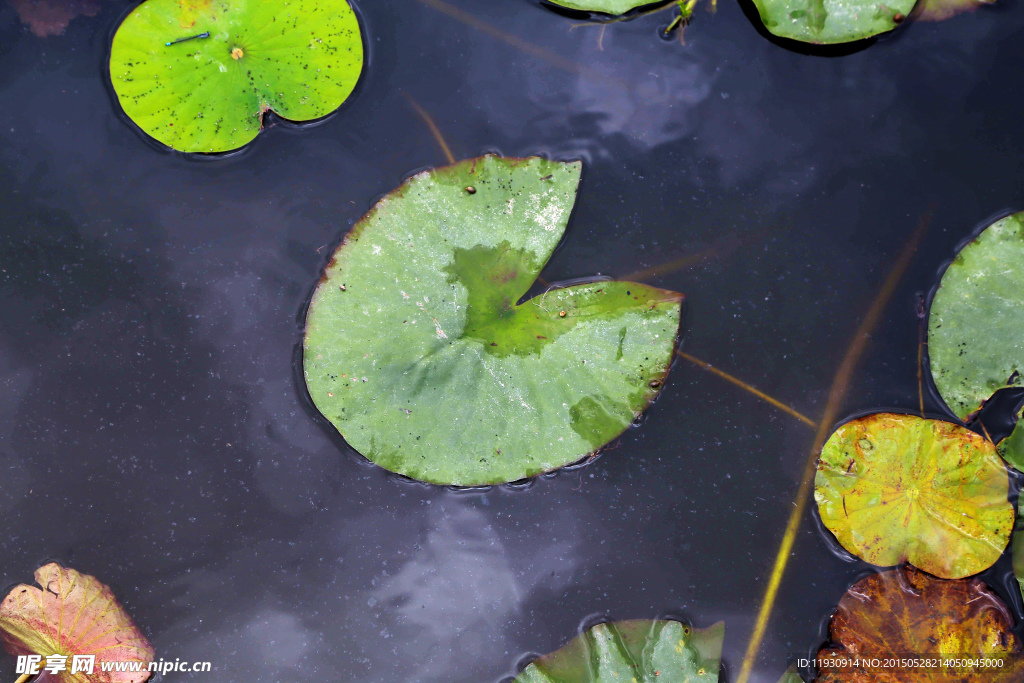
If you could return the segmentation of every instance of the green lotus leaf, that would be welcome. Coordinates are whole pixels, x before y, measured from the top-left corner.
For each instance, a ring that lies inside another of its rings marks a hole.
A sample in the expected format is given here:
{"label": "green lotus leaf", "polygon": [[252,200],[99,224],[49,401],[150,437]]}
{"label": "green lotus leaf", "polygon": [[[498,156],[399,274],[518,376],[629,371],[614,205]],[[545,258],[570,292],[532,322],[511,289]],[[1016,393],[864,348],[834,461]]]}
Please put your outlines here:
{"label": "green lotus leaf", "polygon": [[981,572],[993,564],[1007,547],[1014,520],[1013,506],[1008,502],[1009,476],[992,443],[958,424],[912,416],[880,413],[847,422],[834,432],[822,450],[815,481],[815,497],[823,523],[849,552],[877,566],[891,566],[907,562],[940,578],[960,578]]}
{"label": "green lotus leaf", "polygon": [[356,450],[385,469],[437,484],[476,485],[513,481],[561,467],[595,451],[624,431],[656,396],[667,374],[678,334],[682,295],[634,283],[602,281],[551,290],[520,303],[560,240],[573,206],[582,164],[486,156],[416,175],[381,200],[350,232],[329,263],[310,303],[306,324],[303,371],[312,401]]}
{"label": "green lotus leaf", "polygon": [[1024,212],[996,221],[962,249],[943,274],[929,311],[928,347],[931,370],[937,389],[948,406],[959,418],[966,419],[1000,388],[1021,385],[1019,372],[1024,365]]}
{"label": "green lotus leaf", "polygon": [[332,113],[351,94],[363,67],[363,46],[356,15],[345,0],[146,0],[129,14],[115,34],[111,48],[110,71],[113,87],[126,114],[146,133],[174,149],[187,152],[221,152],[236,149],[252,141],[260,131],[264,112],[271,111],[291,121],[308,121]]}
{"label": "green lotus leaf", "polygon": [[514,683],[664,683],[696,683],[700,681],[717,682],[719,678],[720,662],[725,626],[721,622],[705,629],[694,629],[677,621],[665,620],[630,620],[597,625],[578,636],[560,649],[534,661],[521,672]]}
{"label": "green lotus leaf", "polygon": [[915,5],[915,0],[753,0],[764,26],[774,35],[803,42],[818,44],[846,43],[874,36],[892,30],[905,19]]}
{"label": "green lotus leaf", "polygon": [[599,12],[611,15],[620,15],[642,6],[651,4],[657,0],[547,0],[553,4],[572,9],[583,11]]}

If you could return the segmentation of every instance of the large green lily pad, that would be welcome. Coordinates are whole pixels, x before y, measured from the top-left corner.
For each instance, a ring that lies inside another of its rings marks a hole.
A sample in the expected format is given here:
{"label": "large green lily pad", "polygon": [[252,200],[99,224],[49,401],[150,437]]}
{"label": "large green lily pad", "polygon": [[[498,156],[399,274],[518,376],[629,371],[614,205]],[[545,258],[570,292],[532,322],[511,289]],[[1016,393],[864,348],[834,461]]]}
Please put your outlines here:
{"label": "large green lily pad", "polygon": [[547,0],[553,4],[573,9],[584,11],[599,12],[611,15],[620,15],[642,6],[652,4],[658,0]]}
{"label": "large green lily pad", "polygon": [[815,497],[823,523],[848,551],[875,565],[892,566],[906,561],[941,578],[960,578],[978,573],[992,565],[1006,548],[1014,522],[1013,506],[1007,500],[1010,477],[990,441],[956,424],[913,416],[881,413],[865,416],[842,425],[828,440],[822,452],[815,481]]}
{"label": "large green lily pad", "polygon": [[126,114],[148,134],[174,149],[187,152],[221,152],[236,149],[253,140],[261,129],[263,115],[268,109],[291,121],[307,121],[329,115],[352,93],[363,66],[363,45],[356,15],[345,0],[146,0],[128,15],[115,34],[111,48],[110,73],[115,92]]}
{"label": "large green lily pad", "polygon": [[682,294],[627,282],[599,281],[549,291],[520,303],[563,235],[575,198],[581,164],[487,156],[416,175],[379,202],[350,232],[329,263],[313,295],[307,318],[304,357],[305,379],[313,402],[357,451],[386,469],[435,484],[477,485],[513,481],[561,467],[597,450],[625,430],[657,394],[669,369],[679,328]]}
{"label": "large green lily pad", "polygon": [[913,8],[917,0],[754,0],[764,26],[774,35],[799,41],[817,44],[846,43],[874,36],[892,30],[903,21]]}
{"label": "large green lily pad", "polygon": [[513,683],[675,683],[718,682],[720,662],[725,626],[721,622],[705,629],[694,629],[677,621],[665,620],[630,620],[597,625],[577,637],[557,651],[539,658],[527,666]]}
{"label": "large green lily pad", "polygon": [[[937,389],[948,406],[959,418],[966,419],[1000,388],[1022,385],[1021,371],[1024,366],[1024,213],[1018,213],[995,222],[962,249],[943,274],[929,311],[928,346],[931,370]],[[1024,437],[1019,426],[1001,446],[1005,458],[1020,470],[1024,464]]]}

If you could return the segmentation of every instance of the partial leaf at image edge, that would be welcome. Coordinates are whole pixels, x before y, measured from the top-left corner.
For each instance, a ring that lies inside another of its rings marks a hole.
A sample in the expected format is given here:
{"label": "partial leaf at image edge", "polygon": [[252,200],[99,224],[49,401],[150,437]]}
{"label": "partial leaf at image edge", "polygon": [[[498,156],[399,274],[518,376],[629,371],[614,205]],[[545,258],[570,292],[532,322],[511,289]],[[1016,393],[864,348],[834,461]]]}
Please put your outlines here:
{"label": "partial leaf at image edge", "polygon": [[1024,472],[1024,409],[1017,416],[1017,422],[1011,434],[996,445],[998,450],[1005,462],[1018,471]]}
{"label": "partial leaf at image edge", "polygon": [[363,46],[358,20],[347,0],[145,0],[126,17],[113,38],[109,70],[113,88],[125,113],[146,133],[169,147],[183,152],[214,153],[238,149],[253,140],[261,130],[264,113],[270,110],[290,121],[307,121],[324,117],[339,107],[352,93],[363,67]]}
{"label": "partial leaf at image edge", "polygon": [[1008,502],[1009,478],[1006,468],[990,441],[957,424],[909,415],[879,413],[852,420],[836,429],[823,447],[815,480],[815,498],[823,522],[845,549],[868,562],[883,567],[908,562],[941,578],[960,578],[979,573],[996,562],[1007,546],[1014,521],[1013,506]]}
{"label": "partial leaf at image edge", "polygon": [[1008,386],[1021,386],[1024,367],[1024,213],[1018,213],[996,221],[963,247],[943,274],[929,310],[928,331],[928,347],[931,373],[939,393],[952,412],[962,419],[966,419],[997,391]]}
{"label": "partial leaf at image edge", "polygon": [[803,679],[798,672],[795,665],[791,665],[778,681],[778,683],[804,683]]}
{"label": "partial leaf at image edge", "polygon": [[567,465],[599,449],[627,429],[659,393],[671,364],[680,322],[683,295],[635,283],[604,280],[556,289],[522,300],[560,240],[575,201],[582,164],[485,156],[416,175],[384,198],[348,234],[328,265],[309,305],[303,358],[305,380],[314,404],[357,451],[384,468],[423,481],[440,484],[483,485],[524,479]]}
{"label": "partial leaf at image edge", "polygon": [[907,17],[913,8],[916,0],[893,0],[885,2],[881,0],[753,0],[765,28],[776,36],[814,44],[829,44],[853,42],[893,30]]}
{"label": "partial leaf at image edge", "polygon": [[654,4],[658,0],[546,0],[553,4],[572,9],[583,11],[598,12],[610,15],[621,15],[639,7]]}
{"label": "partial leaf at image edge", "polygon": [[[8,652],[17,655],[62,655],[68,658],[68,670],[58,673],[57,680],[67,683],[141,683],[149,678],[148,664],[153,661],[154,649],[118,602],[110,589],[92,577],[50,562],[35,572],[36,585],[19,585],[14,587],[0,605],[0,638]],[[95,655],[94,674],[70,673],[70,663],[73,655]],[[143,672],[106,672],[101,669],[103,662],[141,662]]]}
{"label": "partial leaf at image edge", "polygon": [[100,10],[99,0],[8,0],[8,4],[16,11],[22,23],[27,24],[35,36],[44,37],[61,35],[72,20],[79,16],[94,17]]}
{"label": "partial leaf at image edge", "polygon": [[725,623],[719,623],[704,629],[696,629],[674,620],[632,620],[599,624],[579,635],[557,651],[539,658],[530,664],[519,674],[513,683],[619,683],[642,680],[663,683],[718,682]]}
{"label": "partial leaf at image edge", "polygon": [[[979,579],[948,580],[938,579],[907,565],[890,571],[872,574],[853,585],[842,598],[830,625],[831,643],[818,653],[818,661],[827,663],[819,671],[815,683],[917,683],[925,679],[937,683],[1018,683],[1024,676],[1024,661],[1019,640],[1013,631],[1013,618],[1007,606]],[[926,658],[940,656],[1002,660],[1003,667],[946,669],[937,674],[934,669],[926,670],[924,679],[921,669],[866,665],[870,660],[909,656]]]}
{"label": "partial leaf at image edge", "polygon": [[998,0],[918,0],[913,13],[912,18],[916,21],[934,22],[947,20],[964,13],[974,11],[983,7],[995,5]]}

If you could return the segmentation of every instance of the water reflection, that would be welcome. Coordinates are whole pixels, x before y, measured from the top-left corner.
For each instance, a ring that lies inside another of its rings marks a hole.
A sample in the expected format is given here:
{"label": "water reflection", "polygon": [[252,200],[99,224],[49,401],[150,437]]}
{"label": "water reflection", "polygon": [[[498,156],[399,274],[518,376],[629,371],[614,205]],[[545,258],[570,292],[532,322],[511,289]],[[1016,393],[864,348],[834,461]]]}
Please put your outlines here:
{"label": "water reflection", "polygon": [[445,680],[448,672],[458,669],[467,658],[489,653],[498,658],[502,657],[504,649],[496,637],[503,631],[507,620],[518,612],[522,595],[531,586],[521,586],[510,564],[506,549],[495,529],[482,513],[456,503],[454,507],[442,504],[432,506],[429,514],[430,528],[422,539],[414,556],[402,564],[396,573],[381,580],[381,586],[370,594],[369,603],[376,605],[393,630],[390,634],[404,644],[402,650],[417,667],[408,672],[408,680]]}
{"label": "water reflection", "polygon": [[28,495],[33,483],[33,479],[25,462],[13,446],[11,440],[16,423],[16,417],[22,398],[32,383],[32,373],[29,368],[12,368],[11,359],[0,342],[0,481],[4,482],[0,488],[0,513],[8,513]]}
{"label": "water reflection", "polygon": [[[234,550],[225,566],[172,577],[161,591],[163,600],[175,617],[159,634],[155,644],[163,652],[190,659],[215,661],[216,670],[256,680],[319,680],[317,676],[335,676],[339,666],[360,681],[385,683],[402,680],[436,683],[452,680],[452,672],[478,680],[508,668],[519,654],[508,646],[508,638],[517,632],[524,604],[559,593],[572,583],[580,562],[579,529],[572,523],[560,525],[556,515],[543,516],[551,540],[541,544],[509,533],[510,524],[494,516],[484,494],[448,494],[432,488],[417,505],[422,514],[410,516],[404,524],[394,525],[394,508],[382,510],[367,505],[363,514],[325,512],[316,526],[305,526],[287,542],[261,541],[248,550]],[[257,563],[265,580],[253,580],[251,569]],[[384,539],[375,532],[387,523],[391,531]]]}
{"label": "water reflection", "polygon": [[[457,0],[461,8],[568,61],[539,59],[419,3],[360,3],[375,52],[363,89],[339,115],[310,130],[269,130],[240,157],[200,163],[156,152],[119,118],[102,81],[107,32],[130,1],[105,3],[98,17],[73,21],[62,38],[37,39],[21,28],[11,10],[0,16],[0,249],[0,508],[8,525],[0,539],[5,580],[25,580],[42,558],[56,557],[113,585],[163,656],[211,661],[227,681],[494,681],[526,652],[550,652],[572,637],[585,614],[644,618],[675,610],[701,626],[727,619],[726,660],[735,672],[811,438],[806,426],[690,367],[677,367],[647,419],[591,466],[514,491],[462,494],[404,484],[356,461],[305,411],[293,373],[299,314],[331,246],[380,194],[443,157],[400,93],[405,90],[432,113],[459,158],[491,150],[588,158],[581,196],[565,247],[553,257],[550,280],[637,270],[707,248],[726,236],[763,235],[687,269],[658,275],[655,283],[688,294],[687,350],[815,416],[855,322],[923,208],[938,199],[937,226],[874,337],[850,406],[916,405],[917,321],[911,303],[970,227],[997,207],[1019,203],[1020,130],[1012,78],[1020,71],[1020,21],[1008,12],[901,30],[900,37],[836,61],[795,55],[759,37],[737,7],[723,2],[714,18],[700,12],[684,47],[657,39],[658,17],[610,26],[599,51],[596,29],[568,30],[571,21],[527,2]],[[815,649],[820,624],[861,569],[834,557],[807,520],[785,582],[756,680],[774,683],[789,653]]]}

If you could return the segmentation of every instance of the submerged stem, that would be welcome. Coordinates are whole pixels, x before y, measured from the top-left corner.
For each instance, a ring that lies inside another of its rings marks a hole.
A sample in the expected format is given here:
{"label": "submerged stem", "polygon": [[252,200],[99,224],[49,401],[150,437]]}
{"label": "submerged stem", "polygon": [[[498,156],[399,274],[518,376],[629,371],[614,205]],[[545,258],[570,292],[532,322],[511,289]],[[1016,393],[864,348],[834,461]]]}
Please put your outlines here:
{"label": "submerged stem", "polygon": [[416,112],[424,121],[429,131],[440,148],[449,164],[455,164],[455,159],[450,148],[440,130],[431,116],[419,103],[408,94],[403,92],[404,96]]}
{"label": "submerged stem", "polygon": [[817,427],[817,423],[780,400],[776,399],[741,380],[710,364],[682,351],[677,350],[676,355],[698,366],[747,391],[773,406],[788,414],[812,428]]}
{"label": "submerged stem", "polygon": [[857,330],[833,379],[826,406],[807,460],[783,537],[770,573],[768,582],[736,683],[748,683],[778,594],[779,587],[788,564],[801,522],[813,489],[818,457],[827,438],[838,418],[843,399],[852,380],[854,371],[865,350],[871,334],[890,300],[897,284],[906,270],[931,221],[932,214],[929,210],[920,219],[917,227],[906,243]]}
{"label": "submerged stem", "polygon": [[629,14],[606,19],[574,24],[570,28],[574,29],[578,27],[612,24],[644,17],[660,12],[674,5],[678,4],[678,0],[668,0],[648,10],[634,14]]}

